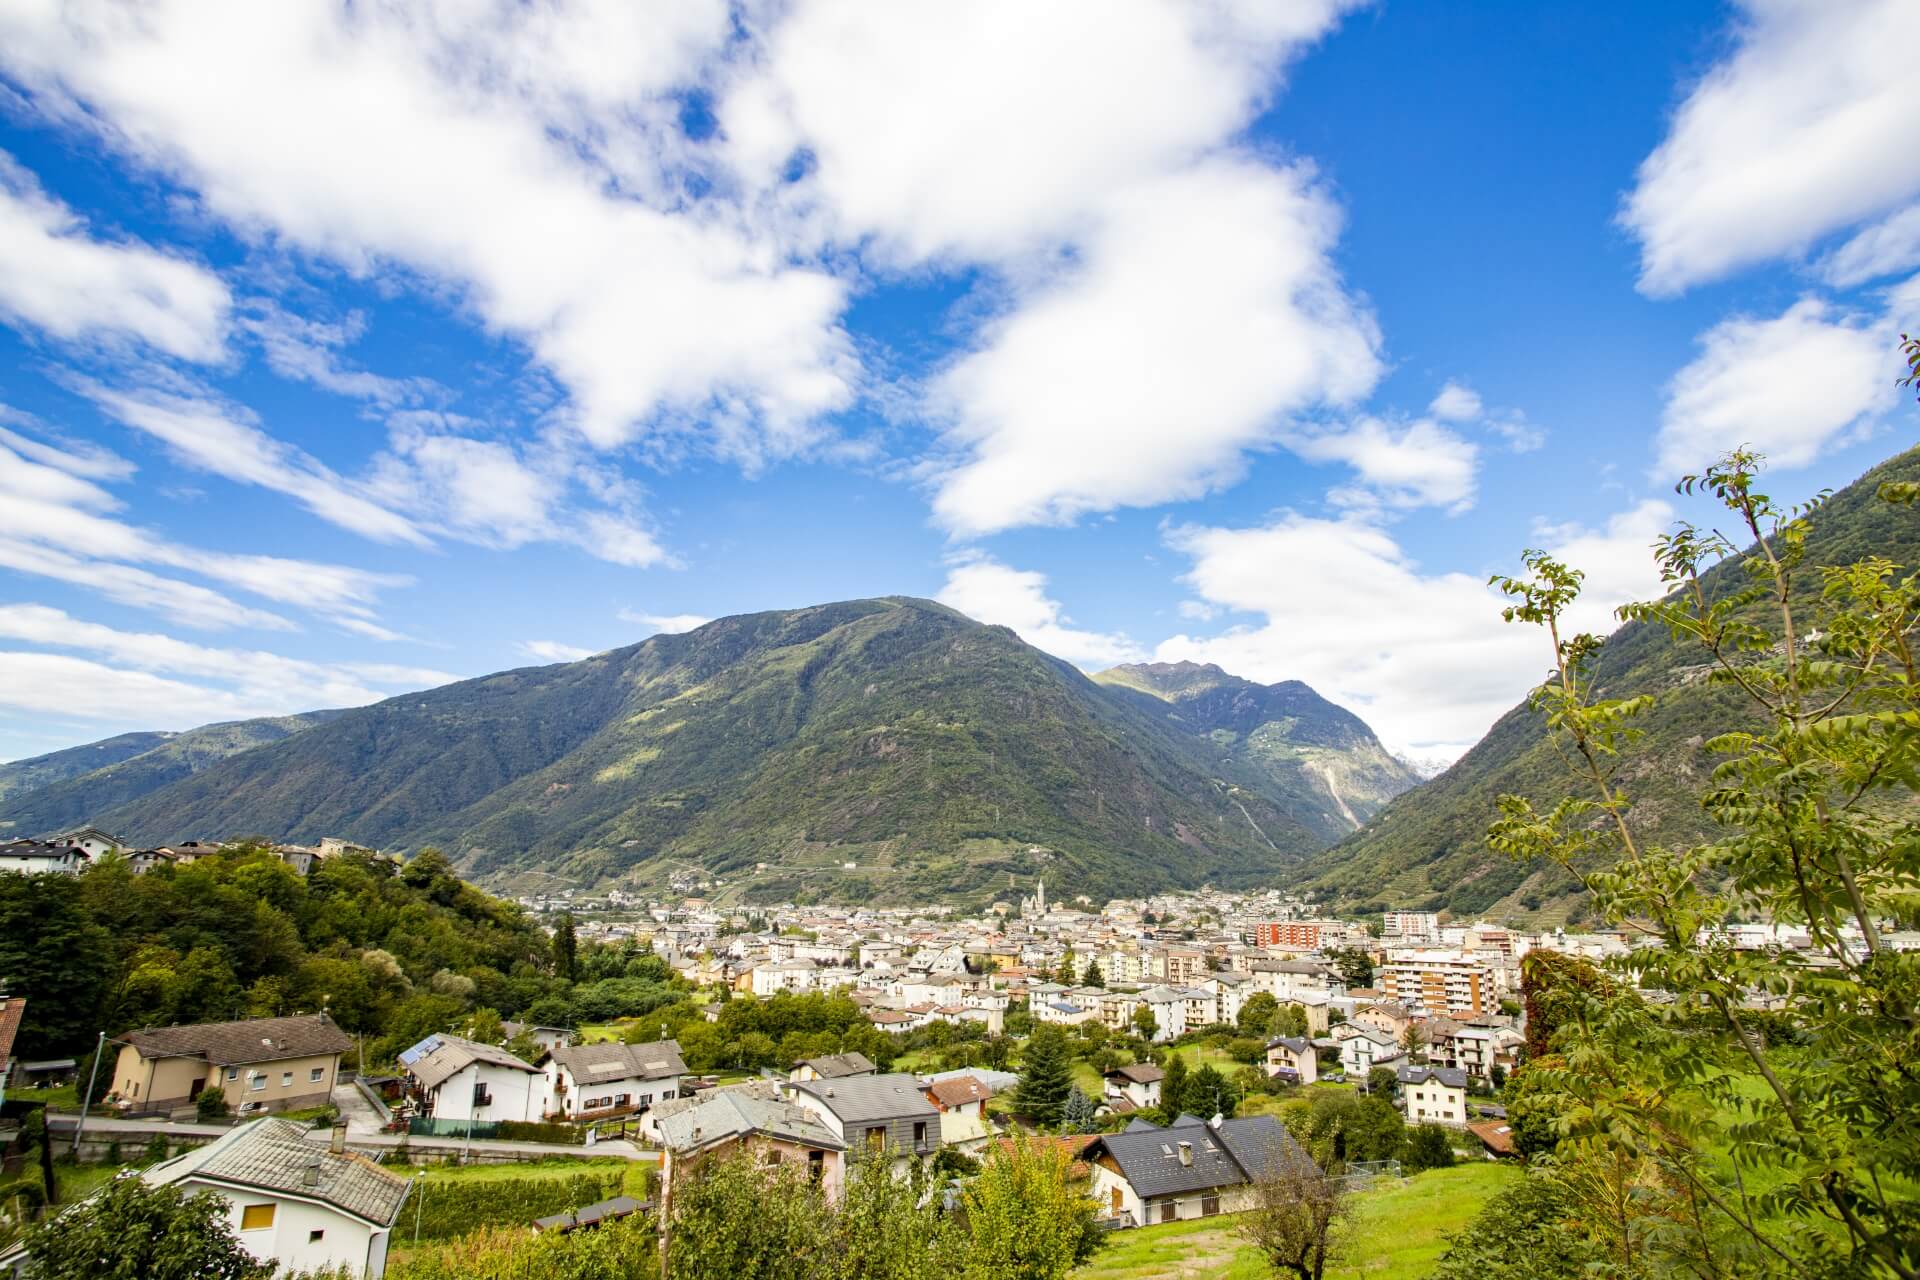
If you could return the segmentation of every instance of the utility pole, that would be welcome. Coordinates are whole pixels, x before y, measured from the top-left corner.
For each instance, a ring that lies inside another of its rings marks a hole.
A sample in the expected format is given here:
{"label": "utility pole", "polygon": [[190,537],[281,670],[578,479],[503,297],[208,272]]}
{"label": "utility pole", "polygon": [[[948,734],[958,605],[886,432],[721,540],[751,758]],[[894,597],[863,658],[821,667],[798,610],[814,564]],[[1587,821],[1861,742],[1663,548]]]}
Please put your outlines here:
{"label": "utility pole", "polygon": [[106,1038],[103,1031],[99,1031],[95,1054],[91,1065],[87,1089],[81,1100],[83,1105],[78,1119],[72,1146],[72,1157],[77,1160],[92,1093],[95,1087],[100,1058],[103,1053]]}

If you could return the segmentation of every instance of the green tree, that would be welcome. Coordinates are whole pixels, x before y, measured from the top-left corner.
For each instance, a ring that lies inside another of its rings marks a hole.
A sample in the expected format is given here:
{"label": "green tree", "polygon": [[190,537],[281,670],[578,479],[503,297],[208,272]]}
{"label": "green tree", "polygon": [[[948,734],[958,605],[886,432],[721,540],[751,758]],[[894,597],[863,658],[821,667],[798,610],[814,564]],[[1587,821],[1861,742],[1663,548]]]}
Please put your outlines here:
{"label": "green tree", "polygon": [[1406,1170],[1415,1173],[1428,1169],[1449,1167],[1456,1161],[1450,1135],[1446,1129],[1436,1124],[1421,1124],[1407,1132],[1405,1146],[1401,1159]]}
{"label": "green tree", "polygon": [[1142,1039],[1150,1042],[1157,1033],[1158,1029],[1157,1020],[1150,1006],[1143,1003],[1135,1006],[1130,1016],[1130,1022],[1136,1034]]}
{"label": "green tree", "polygon": [[1326,949],[1324,954],[1333,964],[1347,988],[1368,988],[1372,986],[1374,973],[1371,958],[1365,949],[1353,946]]}
{"label": "green tree", "polygon": [[1014,1092],[1014,1109],[1041,1127],[1051,1127],[1059,1125],[1072,1082],[1070,1059],[1066,1036],[1057,1026],[1044,1025],[1037,1028],[1024,1047],[1021,1057],[1021,1079]]}
{"label": "green tree", "polygon": [[1396,1069],[1391,1066],[1373,1066],[1368,1072],[1365,1084],[1366,1092],[1370,1096],[1392,1099],[1398,1078]]}
{"label": "green tree", "polygon": [[203,1122],[212,1122],[231,1116],[231,1107],[226,1098],[224,1091],[216,1081],[203,1088],[195,1098],[195,1110],[197,1119]]}
{"label": "green tree", "polygon": [[1076,1085],[1071,1087],[1062,1109],[1061,1132],[1071,1134],[1087,1134],[1097,1131],[1096,1103]]}
{"label": "green tree", "polygon": [[1308,1035],[1309,1025],[1306,1009],[1298,1003],[1290,1003],[1278,1009],[1270,1022],[1270,1033],[1275,1036],[1302,1037]]}
{"label": "green tree", "polygon": [[864,1152],[849,1173],[843,1193],[831,1216],[822,1280],[921,1280],[952,1272],[961,1243],[941,1217],[939,1198],[931,1194],[925,1171],[916,1163],[905,1177],[894,1177],[886,1155],[871,1150]]}
{"label": "green tree", "polygon": [[[1745,553],[1727,535],[1681,523],[1654,546],[1667,597],[1620,612],[1697,648],[1708,681],[1736,711],[1704,748],[1719,758],[1700,801],[1724,834],[1691,848],[1665,848],[1632,822],[1634,745],[1659,696],[1604,697],[1590,674],[1602,640],[1567,627],[1582,575],[1538,550],[1525,553],[1526,575],[1493,580],[1510,601],[1504,616],[1544,630],[1554,663],[1533,698],[1580,789],[1544,811],[1523,797],[1504,796],[1488,842],[1516,858],[1554,862],[1589,890],[1601,919],[1638,934],[1640,945],[1608,965],[1610,990],[1567,986],[1551,1046],[1559,1061],[1525,1066],[1567,1099],[1559,1158],[1602,1199],[1631,1177],[1635,1213],[1659,1216],[1660,1230],[1611,1236],[1615,1263],[1790,1274],[1920,1276],[1920,1075],[1912,1067],[1920,1033],[1920,956],[1889,945],[1886,921],[1913,922],[1920,874],[1920,676],[1914,660],[1920,577],[1868,551],[1852,563],[1815,569],[1805,563],[1806,539],[1825,498],[1786,508],[1757,489],[1759,455],[1739,449],[1678,487],[1716,500],[1736,523]],[[1723,926],[1750,918],[1799,925],[1813,952],[1736,949]],[[1782,1010],[1764,1021],[1743,997],[1766,991]],[[1920,487],[1887,485],[1882,500],[1912,506]],[[1766,1026],[1790,1028],[1789,1047]]]}
{"label": "green tree", "polygon": [[1488,1200],[1468,1226],[1452,1237],[1430,1280],[1580,1280],[1603,1272],[1607,1260],[1595,1246],[1565,1225],[1579,1216],[1582,1208],[1567,1186],[1551,1173],[1535,1172]]}
{"label": "green tree", "polygon": [[578,944],[574,919],[571,913],[563,913],[556,926],[552,941],[554,975],[564,980],[574,981],[578,974]]}
{"label": "green tree", "polygon": [[1160,1093],[1160,1110],[1163,1123],[1172,1123],[1187,1107],[1186,1093],[1189,1080],[1189,1073],[1185,1056],[1175,1050],[1168,1053]]}
{"label": "green tree", "polygon": [[1236,1019],[1237,1025],[1244,1035],[1265,1037],[1270,1034],[1273,1021],[1279,1010],[1278,1002],[1272,994],[1259,991],[1243,1002]]}
{"label": "green tree", "polygon": [[1054,975],[1054,980],[1059,984],[1070,987],[1075,984],[1078,975],[1072,951],[1068,950],[1064,952]]}
{"label": "green tree", "polygon": [[1105,988],[1104,976],[1097,959],[1089,958],[1081,979],[1083,986],[1095,988]]}
{"label": "green tree", "polygon": [[1097,1208],[1091,1200],[1075,1191],[1069,1181],[1070,1156],[1058,1145],[1033,1142],[1017,1132],[1009,1146],[992,1148],[979,1175],[967,1187],[959,1203],[967,1234],[962,1275],[968,1280],[1061,1280],[1098,1249],[1102,1239],[1094,1224]]}
{"label": "green tree", "polygon": [[30,1229],[25,1241],[34,1280],[252,1280],[270,1273],[241,1246],[228,1224],[228,1202],[210,1192],[187,1196],[177,1186],[154,1186],[135,1176],[111,1180],[96,1196]]}
{"label": "green tree", "polygon": [[1183,1090],[1182,1107],[1203,1119],[1209,1119],[1217,1114],[1228,1118],[1232,1117],[1239,1103],[1239,1091],[1210,1063],[1202,1066],[1190,1076]]}
{"label": "green tree", "polygon": [[75,878],[49,875],[0,875],[0,980],[9,995],[26,999],[14,1055],[23,1058],[63,1056],[92,1045],[103,991],[111,989],[115,966],[112,934],[94,922]]}
{"label": "green tree", "polygon": [[768,1166],[743,1153],[729,1157],[701,1160],[686,1174],[677,1174],[668,1194],[667,1271],[670,1280],[744,1280],[749,1277],[789,1276],[807,1278],[819,1276],[831,1255],[828,1215],[821,1190],[794,1161]]}
{"label": "green tree", "polygon": [[1338,1260],[1346,1240],[1343,1225],[1352,1212],[1343,1181],[1326,1175],[1308,1161],[1282,1158],[1252,1187],[1252,1207],[1237,1220],[1235,1232],[1254,1246],[1271,1271],[1300,1280],[1322,1280],[1327,1265]]}

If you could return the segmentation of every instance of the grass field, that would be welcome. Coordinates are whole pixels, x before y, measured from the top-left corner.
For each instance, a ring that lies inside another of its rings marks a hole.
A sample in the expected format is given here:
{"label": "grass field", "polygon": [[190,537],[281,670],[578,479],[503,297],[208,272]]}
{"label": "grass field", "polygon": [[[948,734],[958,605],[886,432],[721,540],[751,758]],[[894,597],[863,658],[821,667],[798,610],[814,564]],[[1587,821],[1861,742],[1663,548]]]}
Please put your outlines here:
{"label": "grass field", "polygon": [[[1357,1196],[1345,1251],[1337,1264],[1328,1267],[1325,1280],[1419,1280],[1444,1251],[1447,1237],[1467,1223],[1487,1199],[1521,1175],[1516,1168],[1481,1161],[1432,1171]],[[1257,1280],[1268,1274],[1255,1251],[1236,1236],[1232,1218],[1209,1218],[1114,1233],[1107,1248],[1073,1276],[1075,1280]]]}
{"label": "grass field", "polygon": [[573,1158],[560,1157],[535,1161],[498,1164],[443,1165],[426,1166],[423,1171],[428,1182],[463,1183],[477,1181],[502,1181],[544,1177],[559,1178],[590,1171],[629,1167],[642,1173],[653,1166],[649,1163],[616,1158]]}

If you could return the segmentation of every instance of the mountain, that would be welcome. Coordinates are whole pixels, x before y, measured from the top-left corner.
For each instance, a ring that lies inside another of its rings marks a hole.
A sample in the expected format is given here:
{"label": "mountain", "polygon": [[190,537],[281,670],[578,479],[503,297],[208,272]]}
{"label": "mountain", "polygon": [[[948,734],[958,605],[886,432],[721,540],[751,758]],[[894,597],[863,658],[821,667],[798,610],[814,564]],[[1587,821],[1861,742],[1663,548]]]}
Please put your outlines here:
{"label": "mountain", "polygon": [[[1480,913],[1554,923],[1582,911],[1584,897],[1573,880],[1557,870],[1513,863],[1487,849],[1484,837],[1502,793],[1520,794],[1545,807],[1576,788],[1542,728],[1540,715],[1523,703],[1505,714],[1477,745],[1442,775],[1395,800],[1358,832],[1314,859],[1299,881],[1341,907],[1363,912],[1394,908]],[[1746,724],[1747,706],[1731,692],[1705,683],[1701,650],[1677,645],[1662,628],[1632,622],[1612,632],[1596,662],[1593,676],[1604,697],[1656,694],[1656,706],[1637,722],[1646,735],[1624,758],[1619,778],[1634,803],[1628,819],[1643,838],[1674,845],[1697,842],[1712,826],[1696,799],[1717,759],[1701,747],[1715,733]],[[1920,450],[1911,450],[1883,463],[1831,497],[1813,516],[1805,561],[1795,576],[1795,592],[1804,603],[1819,593],[1818,566],[1850,563],[1874,554],[1908,566],[1920,565],[1920,526],[1910,509],[1894,508],[1875,497],[1881,483],[1920,481]],[[1702,576],[1712,599],[1721,598],[1747,582],[1740,564],[1728,561]],[[1542,640],[1542,667],[1550,655]]]}
{"label": "mountain", "polygon": [[334,718],[339,711],[323,710],[292,715],[212,724],[179,733],[153,732],[131,733],[0,767],[0,832],[41,835],[85,824],[99,814],[135,800],[234,755],[281,740]]}
{"label": "mountain", "polygon": [[1295,680],[1265,686],[1227,673],[1216,666],[1181,662],[1122,665],[1097,674],[1092,679],[1224,754],[1244,776],[1250,775],[1297,819],[1330,843],[1351,833],[1392,799],[1417,784],[1421,778],[1403,761],[1387,751],[1364,721]]}
{"label": "mountain", "polygon": [[[508,671],[342,712],[293,736],[231,756],[158,789],[89,809],[90,820],[142,843],[250,833],[303,841],[334,834],[386,849],[446,848],[467,874],[498,886],[633,885],[720,878],[723,893],[769,900],[806,894],[899,902],[988,897],[1045,877],[1055,895],[1134,893],[1165,886],[1264,882],[1328,843],[1327,800],[1281,770],[1254,768],[1251,755],[1220,745],[1197,704],[1167,702],[1093,680],[1014,636],[926,600],[886,598],[739,616],[565,664]],[[1321,735],[1373,738],[1363,725],[1303,691],[1277,686],[1254,700],[1303,707]]]}
{"label": "mountain", "polygon": [[165,732],[142,731],[129,733],[31,758],[0,764],[0,801],[84,774],[143,753],[167,741],[172,735]]}

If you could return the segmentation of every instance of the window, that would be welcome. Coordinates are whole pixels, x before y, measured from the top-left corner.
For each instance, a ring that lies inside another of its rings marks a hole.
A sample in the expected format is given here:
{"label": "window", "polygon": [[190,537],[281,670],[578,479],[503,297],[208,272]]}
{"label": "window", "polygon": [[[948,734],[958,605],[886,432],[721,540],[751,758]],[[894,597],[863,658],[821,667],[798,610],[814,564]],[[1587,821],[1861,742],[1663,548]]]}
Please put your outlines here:
{"label": "window", "polygon": [[866,1129],[866,1142],[871,1149],[878,1149],[884,1145],[886,1136],[886,1126],[873,1126]]}
{"label": "window", "polygon": [[281,1087],[284,1088],[290,1087],[293,1083],[293,1072],[289,1071],[283,1071],[281,1078]]}
{"label": "window", "polygon": [[916,1147],[925,1145],[927,1139],[926,1134],[926,1122],[920,1121],[914,1123],[913,1140]]}
{"label": "window", "polygon": [[1175,1222],[1177,1215],[1177,1203],[1171,1199],[1167,1199],[1160,1204],[1160,1222]]}
{"label": "window", "polygon": [[782,1153],[776,1149],[770,1149],[765,1153],[764,1164],[769,1167],[778,1167],[782,1162]]}
{"label": "window", "polygon": [[809,1178],[816,1183],[822,1180],[824,1173],[824,1153],[816,1150],[808,1153]]}
{"label": "window", "polygon": [[324,1229],[314,1229],[309,1231],[309,1237],[308,1241],[310,1245],[321,1242],[325,1234]]}
{"label": "window", "polygon": [[319,1082],[323,1079],[325,1072],[325,1067],[315,1067],[310,1069],[309,1076],[309,1083],[315,1083]]}
{"label": "window", "polygon": [[267,1229],[273,1227],[276,1207],[273,1203],[262,1203],[243,1206],[240,1229],[244,1231]]}
{"label": "window", "polygon": [[1220,1201],[1217,1194],[1207,1194],[1202,1196],[1202,1216],[1214,1216],[1220,1213]]}
{"label": "window", "polygon": [[249,1078],[249,1088],[254,1091],[260,1091],[266,1089],[267,1078],[264,1072],[252,1072]]}
{"label": "window", "polygon": [[239,1077],[239,1070],[236,1066],[227,1068],[225,1078],[229,1081],[236,1081]]}

